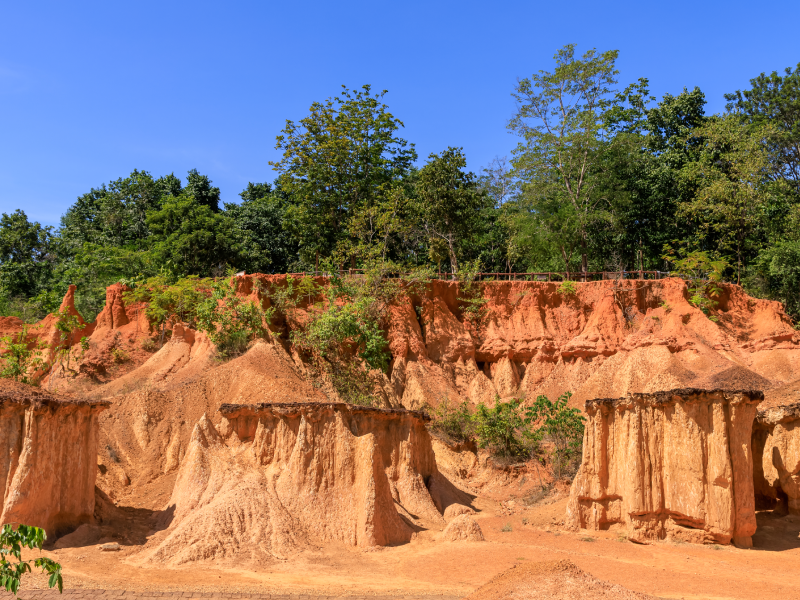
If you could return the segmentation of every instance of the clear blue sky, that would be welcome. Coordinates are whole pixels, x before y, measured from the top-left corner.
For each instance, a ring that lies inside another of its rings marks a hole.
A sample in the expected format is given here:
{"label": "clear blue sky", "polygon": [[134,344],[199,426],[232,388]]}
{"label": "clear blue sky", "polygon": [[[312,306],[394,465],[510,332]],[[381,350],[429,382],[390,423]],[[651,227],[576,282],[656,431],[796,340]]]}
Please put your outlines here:
{"label": "clear blue sky", "polygon": [[504,128],[515,107],[510,94],[517,78],[551,66],[556,49],[573,42],[581,52],[589,48],[620,49],[621,84],[647,76],[656,96],[698,85],[707,94],[709,113],[724,109],[723,93],[746,86],[750,77],[800,63],[800,1],[780,0],[766,3],[706,1],[640,2],[469,2],[316,2],[145,2],[133,2],[5,2],[0,13],[0,213],[23,208],[31,218],[53,226],[78,195],[138,168],[159,176],[173,171],[183,179],[191,167],[209,175],[226,201],[234,201],[248,182],[271,181],[275,175],[267,163],[277,157],[273,142],[286,120],[303,118],[311,102],[339,93],[341,84],[390,90],[385,100],[393,113],[407,124],[402,136],[416,144],[421,159],[450,145],[464,147],[472,170],[478,170],[496,155],[507,155],[516,141]]}

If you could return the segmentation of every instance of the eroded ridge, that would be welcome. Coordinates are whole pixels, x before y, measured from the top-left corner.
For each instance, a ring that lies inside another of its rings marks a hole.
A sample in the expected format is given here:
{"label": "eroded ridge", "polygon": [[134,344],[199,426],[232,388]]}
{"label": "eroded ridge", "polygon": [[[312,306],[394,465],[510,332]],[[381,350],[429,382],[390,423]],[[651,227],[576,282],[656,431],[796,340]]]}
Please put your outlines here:
{"label": "eroded ridge", "polygon": [[325,542],[337,542],[356,547],[392,545],[409,541],[418,530],[445,525],[441,514],[448,504],[465,501],[438,471],[423,413],[402,410],[366,408],[340,403],[301,404],[277,403],[248,405],[225,404],[219,409],[223,417],[217,427],[204,415],[196,425],[178,476],[167,513],[172,519],[167,530],[155,538],[145,551],[144,560],[177,564],[207,559],[262,559],[285,558],[301,550]]}
{"label": "eroded ridge", "polygon": [[600,530],[620,528],[634,541],[672,539],[700,543],[732,543],[744,547],[752,546],[751,538],[756,529],[751,442],[753,424],[763,392],[707,390],[688,388],[648,394],[631,394],[623,398],[586,401],[587,424],[584,436],[583,460],[572,486],[567,512],[567,525],[576,528]]}
{"label": "eroded ridge", "polygon": [[0,497],[3,501],[0,523],[33,525],[44,529],[50,538],[59,536],[92,519],[95,505],[95,481],[97,472],[98,414],[109,406],[108,402],[63,399],[43,391],[8,380],[0,380]]}

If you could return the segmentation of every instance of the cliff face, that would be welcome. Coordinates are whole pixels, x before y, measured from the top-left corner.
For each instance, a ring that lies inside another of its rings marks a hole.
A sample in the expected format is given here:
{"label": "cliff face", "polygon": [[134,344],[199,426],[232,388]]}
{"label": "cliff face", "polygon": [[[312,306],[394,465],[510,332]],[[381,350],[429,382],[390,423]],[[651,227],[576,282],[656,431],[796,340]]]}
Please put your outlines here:
{"label": "cliff face", "polygon": [[745,547],[752,546],[751,537],[756,529],[752,468],[751,434],[758,403],[764,398],[762,392],[729,392],[686,389],[650,394],[634,394],[615,400],[594,400],[586,403],[587,424],[584,437],[583,460],[572,486],[567,514],[567,524],[573,528],[596,529],[624,528],[630,540],[641,541],[667,538],[700,543],[733,543]]}
{"label": "cliff face", "polygon": [[3,379],[0,383],[0,488],[3,500],[1,523],[33,525],[45,529],[49,537],[57,537],[92,519],[95,500],[95,481],[97,470],[98,414],[107,407],[108,402],[65,401],[37,389]]}
{"label": "cliff face", "polygon": [[419,528],[445,525],[437,506],[444,506],[453,490],[438,472],[423,416],[412,412],[358,407],[344,404],[300,404],[222,405],[223,420],[217,428],[203,416],[195,427],[188,450],[180,468],[168,510],[172,515],[168,530],[155,536],[142,560],[175,564],[207,559],[259,559],[284,558],[318,542],[338,542],[359,548],[407,542]]}
{"label": "cliff face", "polygon": [[569,390],[574,393],[572,404],[579,407],[587,399],[686,387],[738,389],[766,389],[795,380],[800,358],[800,338],[779,303],[753,299],[736,286],[724,284],[714,322],[689,302],[686,284],[677,278],[654,281],[607,281],[576,284],[576,294],[561,294],[556,283],[534,282],[490,282],[482,284],[485,316],[477,322],[465,319],[457,283],[434,281],[424,296],[400,302],[393,310],[388,336],[393,360],[391,379],[395,394],[408,409],[438,403],[443,398],[490,402],[496,397],[548,395],[551,399]]}
{"label": "cliff face", "polygon": [[759,411],[753,433],[753,451],[755,459],[754,470],[754,483],[757,502],[766,508],[779,502],[786,502],[786,507],[790,513],[800,515],[800,404],[794,404]]}

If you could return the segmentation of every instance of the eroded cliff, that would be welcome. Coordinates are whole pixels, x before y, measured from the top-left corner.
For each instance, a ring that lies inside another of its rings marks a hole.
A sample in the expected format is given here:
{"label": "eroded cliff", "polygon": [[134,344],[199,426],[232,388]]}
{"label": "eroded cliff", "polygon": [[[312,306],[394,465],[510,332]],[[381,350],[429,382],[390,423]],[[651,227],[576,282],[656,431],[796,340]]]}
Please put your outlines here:
{"label": "eroded cliff", "polygon": [[98,416],[110,403],[101,401],[75,401],[60,399],[41,390],[7,380],[0,380],[0,482],[3,502],[0,524],[25,524],[43,528],[52,539],[92,520],[95,504],[95,482],[97,470]]}
{"label": "eroded cliff", "polygon": [[186,456],[181,464],[168,509],[168,529],[154,537],[141,560],[177,564],[200,560],[233,558],[258,560],[287,557],[314,544],[333,541],[360,548],[406,542],[421,528],[445,526],[440,512],[450,503],[468,501],[439,474],[423,414],[401,410],[389,410],[330,403],[302,404],[270,404],[221,406],[222,420],[217,428],[204,415],[195,426]]}
{"label": "eroded cliff", "polygon": [[632,541],[671,539],[701,543],[734,543],[745,548],[752,545],[751,537],[756,530],[751,439],[753,422],[764,393],[681,389],[651,394],[632,394],[624,398],[587,401],[585,409],[587,417],[582,462],[572,486],[567,515],[568,527],[597,530],[623,528]]}

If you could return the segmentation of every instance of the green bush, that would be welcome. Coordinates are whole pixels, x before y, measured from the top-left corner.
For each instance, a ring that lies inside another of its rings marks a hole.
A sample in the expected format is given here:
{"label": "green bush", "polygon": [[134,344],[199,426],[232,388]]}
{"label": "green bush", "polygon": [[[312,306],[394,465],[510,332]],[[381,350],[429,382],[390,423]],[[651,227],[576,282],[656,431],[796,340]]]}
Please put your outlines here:
{"label": "green bush", "polygon": [[527,442],[528,434],[521,406],[521,400],[513,399],[507,402],[503,402],[497,397],[494,407],[488,408],[483,403],[479,404],[473,417],[474,421],[475,433],[479,447],[489,449],[494,455],[505,458],[527,458],[532,452]]}
{"label": "green bush", "polygon": [[575,295],[577,292],[577,287],[574,281],[565,280],[561,283],[557,289],[558,293],[565,296]]}
{"label": "green bush", "polygon": [[529,434],[536,443],[545,439],[553,443],[553,449],[549,452],[555,476],[559,479],[570,474],[575,463],[581,456],[585,419],[578,409],[568,407],[568,402],[572,394],[566,391],[553,403],[544,395],[538,396],[534,404],[526,410],[525,422],[529,429]]}
{"label": "green bush", "polygon": [[454,405],[450,403],[449,398],[445,398],[438,406],[427,411],[431,417],[430,429],[453,441],[460,442],[465,442],[474,438],[474,426],[472,414],[469,408],[469,404],[465,401],[460,404]]}
{"label": "green bush", "polygon": [[28,384],[34,383],[31,375],[44,366],[43,351],[47,346],[44,342],[40,342],[35,348],[31,348],[27,338],[27,326],[23,326],[22,330],[16,337],[11,335],[0,338],[2,357],[2,369],[0,369],[0,377],[8,378]]}

